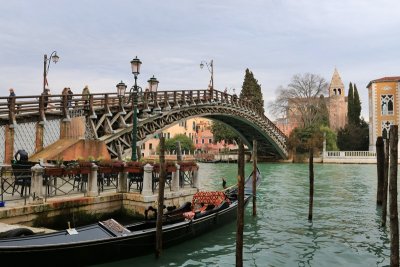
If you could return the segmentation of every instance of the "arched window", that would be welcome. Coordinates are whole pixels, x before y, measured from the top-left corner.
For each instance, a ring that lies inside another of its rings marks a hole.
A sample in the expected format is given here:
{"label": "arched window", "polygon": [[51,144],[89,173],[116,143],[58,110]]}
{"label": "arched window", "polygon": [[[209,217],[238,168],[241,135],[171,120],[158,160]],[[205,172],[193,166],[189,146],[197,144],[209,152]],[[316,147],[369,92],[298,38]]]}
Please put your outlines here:
{"label": "arched window", "polygon": [[339,87],[338,91],[338,95],[341,95],[341,89]]}
{"label": "arched window", "polygon": [[382,126],[382,137],[387,138],[389,138],[389,134],[390,126],[394,124],[393,121],[382,121],[381,128]]}
{"label": "arched window", "polygon": [[393,115],[394,113],[394,99],[393,95],[381,95],[381,114],[384,115]]}

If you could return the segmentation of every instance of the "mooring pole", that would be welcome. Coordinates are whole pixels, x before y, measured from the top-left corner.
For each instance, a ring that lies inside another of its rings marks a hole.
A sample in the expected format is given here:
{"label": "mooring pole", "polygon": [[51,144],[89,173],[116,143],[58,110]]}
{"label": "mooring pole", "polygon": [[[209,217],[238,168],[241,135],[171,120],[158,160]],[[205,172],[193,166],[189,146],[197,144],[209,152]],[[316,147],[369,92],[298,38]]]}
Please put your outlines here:
{"label": "mooring pole", "polygon": [[390,172],[389,195],[389,200],[390,222],[390,241],[391,247],[390,266],[392,267],[396,266],[397,267],[399,266],[399,228],[398,215],[397,192],[397,178],[398,156],[398,125],[391,125],[390,128],[389,141],[390,139]]}
{"label": "mooring pole", "polygon": [[252,182],[253,206],[253,214],[251,215],[255,216],[257,215],[256,202],[256,191],[257,187],[256,183],[257,177],[257,141],[255,140],[253,140],[253,169]]}
{"label": "mooring pole", "polygon": [[376,146],[377,166],[377,205],[382,205],[382,201],[384,181],[384,160],[385,156],[384,151],[384,146],[383,137],[379,136],[376,141]]}
{"label": "mooring pole", "polygon": [[245,164],[244,147],[243,143],[240,141],[239,145],[238,156],[238,198],[237,219],[237,223],[236,246],[236,267],[243,267],[243,240],[244,218],[244,168]]}
{"label": "mooring pole", "polygon": [[165,137],[161,136],[163,137],[160,137],[160,157],[159,155],[160,165],[159,181],[158,186],[159,187],[158,194],[158,206],[157,211],[156,234],[156,248],[155,253],[156,259],[157,257],[158,259],[161,254],[162,248],[162,224],[164,204],[164,199],[165,177],[165,172],[166,174],[165,165]]}
{"label": "mooring pole", "polygon": [[309,209],[308,220],[311,221],[312,221],[313,213],[313,203],[314,185],[314,178],[313,159],[313,148],[312,146],[309,150]]}
{"label": "mooring pole", "polygon": [[382,199],[382,226],[386,226],[387,214],[388,191],[388,185],[389,181],[388,177],[389,161],[389,155],[390,151],[389,150],[389,140],[384,138],[384,181]]}

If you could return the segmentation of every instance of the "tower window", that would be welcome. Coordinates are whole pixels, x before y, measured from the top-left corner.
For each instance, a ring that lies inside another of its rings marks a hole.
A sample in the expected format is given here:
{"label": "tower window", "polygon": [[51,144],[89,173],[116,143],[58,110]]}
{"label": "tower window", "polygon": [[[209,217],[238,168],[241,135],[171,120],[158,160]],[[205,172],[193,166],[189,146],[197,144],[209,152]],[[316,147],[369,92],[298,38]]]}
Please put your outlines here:
{"label": "tower window", "polygon": [[394,105],[394,99],[393,95],[381,95],[381,114],[384,115],[393,115]]}

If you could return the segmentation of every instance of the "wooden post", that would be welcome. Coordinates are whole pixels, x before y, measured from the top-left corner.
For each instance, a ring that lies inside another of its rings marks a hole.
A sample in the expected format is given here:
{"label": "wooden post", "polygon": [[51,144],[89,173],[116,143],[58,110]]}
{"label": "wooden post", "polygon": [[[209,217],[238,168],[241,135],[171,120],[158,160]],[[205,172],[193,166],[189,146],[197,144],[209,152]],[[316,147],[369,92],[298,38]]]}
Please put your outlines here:
{"label": "wooden post", "polygon": [[159,155],[160,163],[159,185],[158,200],[157,216],[156,229],[156,248],[155,255],[157,259],[161,255],[162,247],[162,223],[164,204],[164,198],[165,176],[166,172],[165,167],[165,137],[161,136],[163,137],[160,137],[160,157]]}
{"label": "wooden post", "polygon": [[252,191],[253,197],[253,216],[255,216],[257,215],[256,206],[256,191],[257,187],[256,183],[257,177],[257,141],[255,140],[253,140],[253,172],[252,181],[252,185],[253,193]]}
{"label": "wooden post", "polygon": [[14,158],[14,148],[15,130],[14,125],[6,125],[5,130],[5,138],[4,151],[5,155],[4,159],[4,163],[11,164],[11,162]]}
{"label": "wooden post", "polygon": [[309,209],[308,220],[311,221],[312,221],[313,213],[313,203],[314,185],[314,179],[313,160],[313,148],[312,146],[309,150],[309,181],[310,185],[309,190]]}
{"label": "wooden post", "polygon": [[377,205],[382,205],[382,198],[384,182],[384,156],[385,158],[384,151],[384,146],[383,137],[379,136],[376,141],[376,146],[377,166]]}
{"label": "wooden post", "polygon": [[238,198],[237,219],[237,223],[236,246],[236,267],[243,267],[243,240],[244,218],[244,167],[245,163],[244,154],[244,146],[242,142],[239,143],[238,160]]}
{"label": "wooden post", "polygon": [[386,226],[387,214],[387,208],[388,188],[388,179],[389,159],[389,152],[390,154],[389,147],[389,141],[390,140],[386,139],[384,141],[384,148],[385,146],[384,155],[384,181],[382,199],[382,226]]}
{"label": "wooden post", "polygon": [[43,146],[44,130],[44,124],[41,122],[37,122],[36,125],[35,149],[35,153],[39,152],[39,151],[43,150]]}
{"label": "wooden post", "polygon": [[391,125],[390,128],[389,141],[390,139],[390,172],[389,195],[389,201],[390,223],[390,242],[391,246],[390,265],[392,267],[396,266],[397,267],[399,266],[399,228],[398,215],[397,192],[397,178],[398,156],[398,125]]}

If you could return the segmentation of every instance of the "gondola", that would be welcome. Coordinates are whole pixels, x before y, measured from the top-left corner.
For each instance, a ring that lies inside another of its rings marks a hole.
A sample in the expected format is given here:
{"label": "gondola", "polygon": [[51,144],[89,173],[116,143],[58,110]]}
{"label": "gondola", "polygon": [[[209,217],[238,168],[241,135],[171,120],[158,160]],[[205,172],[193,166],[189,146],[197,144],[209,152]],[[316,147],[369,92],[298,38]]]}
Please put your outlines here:
{"label": "gondola", "polygon": [[[93,224],[46,234],[41,234],[19,237],[0,239],[0,259],[4,262],[8,262],[18,266],[38,265],[43,266],[83,266],[120,260],[149,254],[154,252],[155,246],[156,224],[154,218],[131,224],[123,225],[112,219]],[[223,191],[207,192],[199,192],[194,195],[193,201],[175,210],[167,212],[163,215],[162,237],[163,241],[163,249],[179,243],[190,240],[197,236],[214,230],[236,220],[238,200],[238,186],[233,186]],[[244,203],[246,207],[252,196],[252,174],[246,178],[245,185]],[[260,182],[260,173],[257,169],[257,186]]]}

